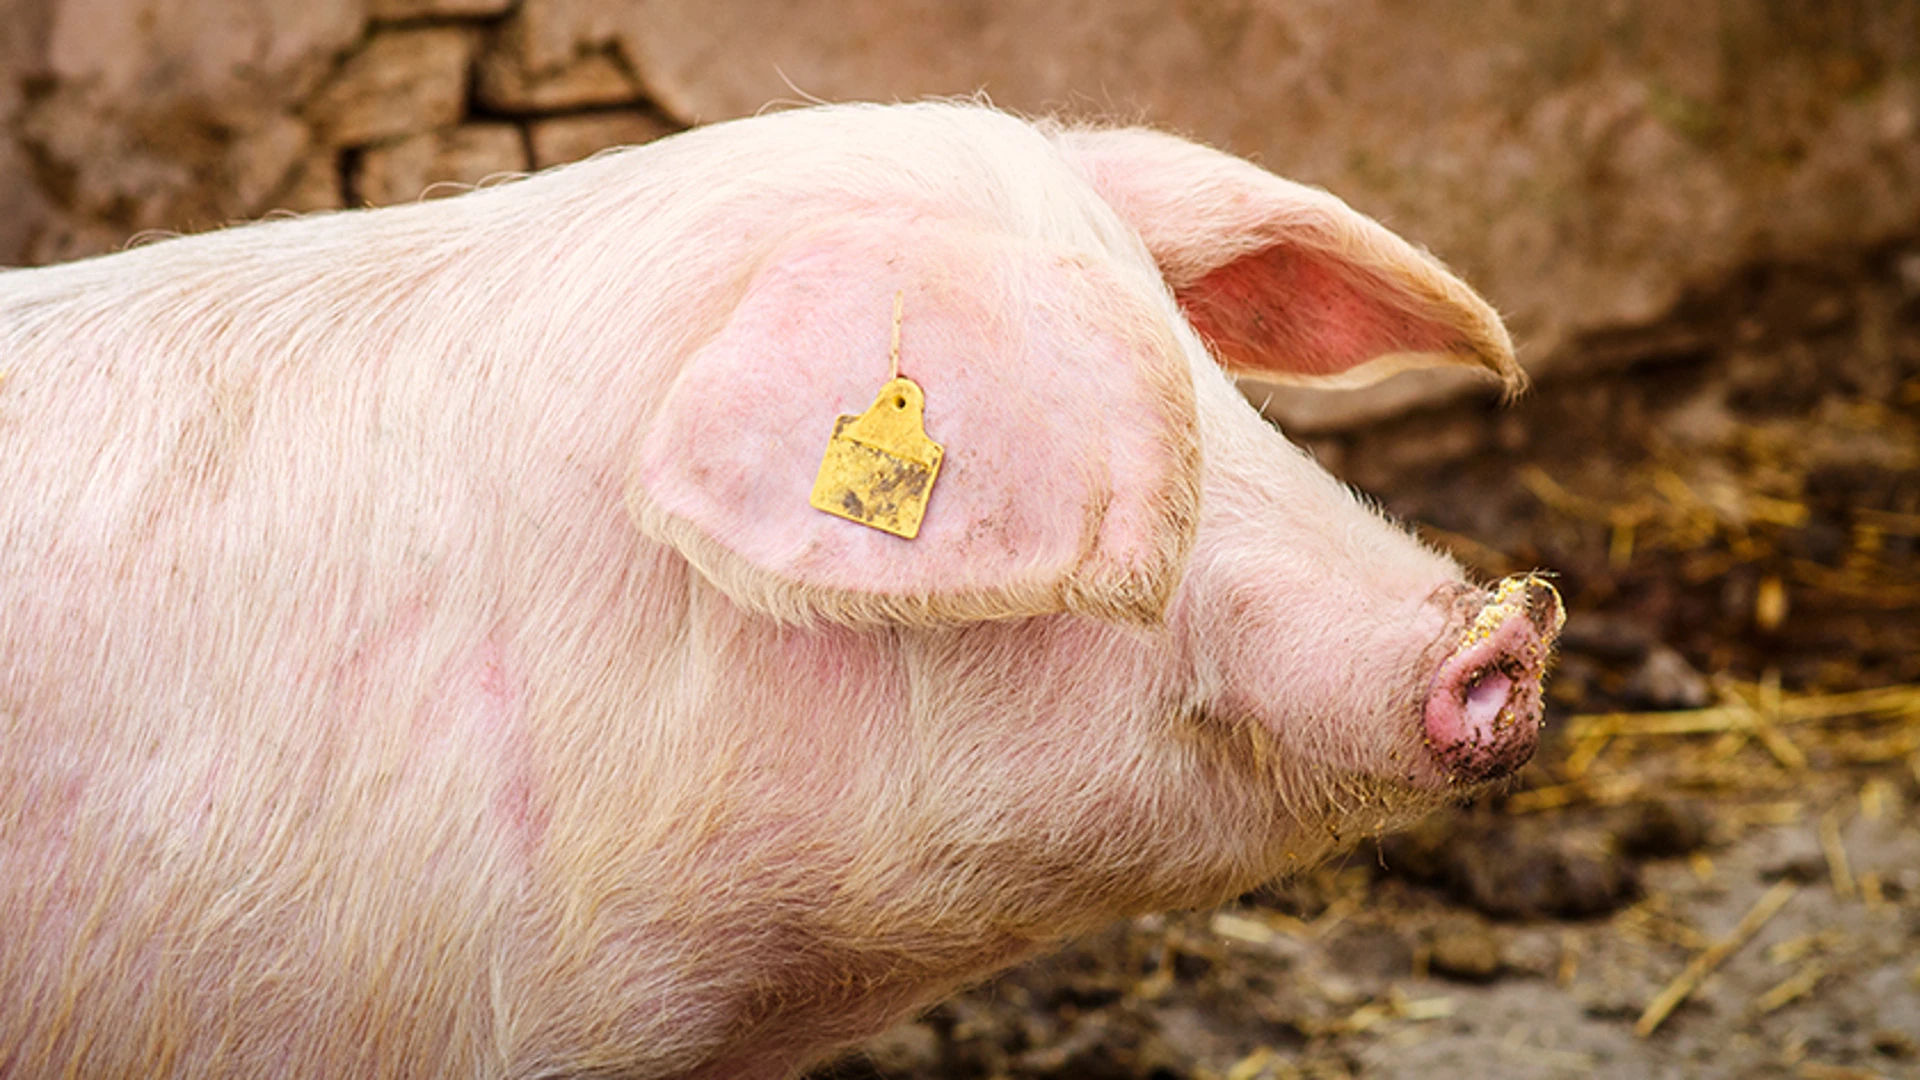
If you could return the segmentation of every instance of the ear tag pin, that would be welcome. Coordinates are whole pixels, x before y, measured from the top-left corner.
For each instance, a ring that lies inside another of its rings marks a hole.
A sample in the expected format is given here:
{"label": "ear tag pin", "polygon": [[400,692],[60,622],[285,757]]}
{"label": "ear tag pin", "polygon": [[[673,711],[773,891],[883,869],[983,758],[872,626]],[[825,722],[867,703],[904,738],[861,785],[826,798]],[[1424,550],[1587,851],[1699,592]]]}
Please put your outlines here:
{"label": "ear tag pin", "polygon": [[924,395],[919,385],[899,374],[900,332],[904,296],[896,293],[890,354],[891,376],[869,409],[857,416],[840,415],[827,446],[809,501],[814,508],[909,540],[917,535],[945,450],[927,436],[924,426]]}

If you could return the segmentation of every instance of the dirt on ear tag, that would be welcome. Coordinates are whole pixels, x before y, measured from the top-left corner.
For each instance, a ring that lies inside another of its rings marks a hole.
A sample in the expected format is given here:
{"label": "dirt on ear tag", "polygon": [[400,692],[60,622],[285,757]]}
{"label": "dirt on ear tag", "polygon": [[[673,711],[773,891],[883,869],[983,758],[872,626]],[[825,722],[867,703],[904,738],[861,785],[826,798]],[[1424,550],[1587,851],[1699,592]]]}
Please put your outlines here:
{"label": "dirt on ear tag", "polygon": [[924,395],[915,381],[897,376],[886,384],[870,408],[859,416],[839,416],[818,473],[809,503],[815,508],[910,540],[917,536],[943,456],[943,447],[929,438],[924,429]]}

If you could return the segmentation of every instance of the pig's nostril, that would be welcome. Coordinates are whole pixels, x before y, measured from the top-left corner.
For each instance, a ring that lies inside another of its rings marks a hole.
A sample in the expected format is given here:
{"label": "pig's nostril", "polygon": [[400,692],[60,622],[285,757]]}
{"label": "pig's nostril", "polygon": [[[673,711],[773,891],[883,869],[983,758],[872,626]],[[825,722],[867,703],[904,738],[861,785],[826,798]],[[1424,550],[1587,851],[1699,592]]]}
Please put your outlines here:
{"label": "pig's nostril", "polygon": [[1464,710],[1469,730],[1481,731],[1491,728],[1507,705],[1512,687],[1511,678],[1498,671],[1489,671],[1474,681],[1467,691],[1464,702]]}
{"label": "pig's nostril", "polygon": [[1464,629],[1454,652],[1436,668],[1423,718],[1424,735],[1453,783],[1477,783],[1512,774],[1530,758],[1537,744],[1541,708],[1539,679],[1564,615],[1555,592],[1537,579],[1508,579]]}

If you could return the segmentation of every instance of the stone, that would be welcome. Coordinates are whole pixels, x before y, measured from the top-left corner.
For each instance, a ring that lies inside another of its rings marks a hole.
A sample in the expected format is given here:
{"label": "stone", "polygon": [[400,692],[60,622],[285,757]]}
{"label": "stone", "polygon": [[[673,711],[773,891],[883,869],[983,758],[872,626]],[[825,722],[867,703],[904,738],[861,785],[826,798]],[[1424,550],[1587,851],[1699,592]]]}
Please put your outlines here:
{"label": "stone", "polygon": [[326,148],[310,149],[293,167],[282,190],[269,197],[261,211],[304,213],[341,209],[347,206],[338,153]]}
{"label": "stone", "polygon": [[1504,967],[1500,941],[1490,929],[1479,924],[1462,921],[1437,928],[1430,944],[1429,965],[1434,974],[1459,981],[1478,983],[1490,982],[1499,976]]}
{"label": "stone", "polygon": [[1615,830],[1616,847],[1627,856],[1644,859],[1681,857],[1699,850],[1708,844],[1714,828],[1714,820],[1705,807],[1693,801],[1668,798],[1649,798],[1621,809],[1617,814],[1618,824]]}
{"label": "stone", "polygon": [[195,187],[195,167],[222,148],[205,126],[184,116],[126,116],[98,90],[64,85],[27,106],[15,129],[24,147],[44,164],[42,182],[49,198],[67,212],[121,230],[122,238],[146,229],[181,228],[197,208],[185,205],[181,195]]}
{"label": "stone", "polygon": [[163,104],[175,98],[224,99],[245,95],[255,102],[292,103],[307,94],[335,57],[360,37],[366,24],[365,0],[56,0],[48,45],[50,74],[60,80],[91,86],[127,103]]}
{"label": "stone", "polygon": [[321,141],[332,146],[356,146],[456,125],[462,117],[475,40],[472,32],[452,26],[390,31],[374,35],[315,95],[306,114]]}
{"label": "stone", "polygon": [[676,127],[654,114],[640,111],[600,112],[535,121],[528,126],[534,168],[541,169],[582,159],[606,148],[642,144],[673,133]]}
{"label": "stone", "polygon": [[638,3],[595,3],[590,0],[524,0],[510,25],[514,46],[526,71],[546,73],[565,67],[578,56],[615,46],[622,28],[630,22],[646,18]]}
{"label": "stone", "polygon": [[369,14],[373,19],[391,21],[434,18],[484,18],[502,15],[512,8],[513,0],[371,0]]}
{"label": "stone", "polygon": [[[62,260],[115,249],[139,234],[209,228],[250,214],[284,182],[305,138],[289,115],[366,25],[358,0],[0,0],[0,156],[0,262]],[[31,171],[17,169],[22,159],[39,163]]]}
{"label": "stone", "polygon": [[0,124],[9,123],[24,99],[23,80],[46,74],[49,63],[48,55],[55,0],[0,0],[0,26],[6,27],[6,33],[0,35]]}
{"label": "stone", "polygon": [[359,202],[375,207],[456,194],[489,178],[524,173],[528,166],[525,141],[517,125],[502,123],[481,123],[417,135],[364,150],[353,178],[353,193]]}
{"label": "stone", "polygon": [[1610,837],[1568,829],[1563,825],[1518,818],[1484,820],[1457,814],[1431,819],[1401,833],[1381,838],[1378,851],[1386,872],[1406,880],[1439,886],[1467,907],[1497,919],[1529,919],[1549,915],[1564,918],[1586,918],[1613,911],[1636,899],[1642,891],[1638,865],[1609,850]]}
{"label": "stone", "polygon": [[645,93],[613,49],[602,48],[570,55],[560,65],[537,66],[529,63],[524,20],[516,19],[493,38],[479,60],[475,91],[478,102],[490,109],[506,113],[539,113],[638,102]]}
{"label": "stone", "polygon": [[31,237],[24,254],[24,262],[29,265],[44,265],[75,260],[121,250],[128,246],[129,238],[126,229],[105,226],[95,222],[76,218],[55,211],[47,214]]}
{"label": "stone", "polygon": [[475,95],[484,106],[503,113],[540,113],[635,102],[645,96],[639,85],[631,79],[616,58],[606,53],[591,53],[550,74],[530,75],[508,54],[497,52],[488,54],[481,62]]}
{"label": "stone", "polygon": [[245,214],[254,214],[265,208],[268,200],[284,188],[293,171],[308,151],[312,136],[306,126],[293,117],[282,114],[273,117],[228,145],[225,164],[231,191]]}
{"label": "stone", "polygon": [[34,180],[32,162],[13,140],[0,139],[0,267],[19,265],[27,261],[27,253],[36,236],[43,231],[54,212]]}
{"label": "stone", "polygon": [[1384,993],[1393,981],[1413,974],[1415,960],[1413,945],[1392,925],[1348,921],[1335,928],[1326,941],[1326,950],[1329,961],[1342,974],[1354,980],[1367,994]]}

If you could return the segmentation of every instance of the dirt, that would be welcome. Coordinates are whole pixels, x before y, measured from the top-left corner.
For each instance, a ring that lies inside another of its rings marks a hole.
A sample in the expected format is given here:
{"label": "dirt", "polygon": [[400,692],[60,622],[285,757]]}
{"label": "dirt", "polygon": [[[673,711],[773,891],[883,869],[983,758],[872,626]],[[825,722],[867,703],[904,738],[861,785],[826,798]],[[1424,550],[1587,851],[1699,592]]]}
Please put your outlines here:
{"label": "dirt", "polygon": [[1542,567],[1554,572],[1571,611],[1541,751],[1513,785],[1225,909],[1136,919],[965,993],[815,1075],[852,1080],[903,1077],[1272,1080],[1283,1077],[1794,1077],[1806,1080],[1920,1076],[1920,644],[1920,241],[1857,256],[1761,268],[1688,301],[1659,327],[1581,342],[1595,373],[1544,385],[1516,405],[1459,404],[1310,445],[1328,466],[1487,576]]}

